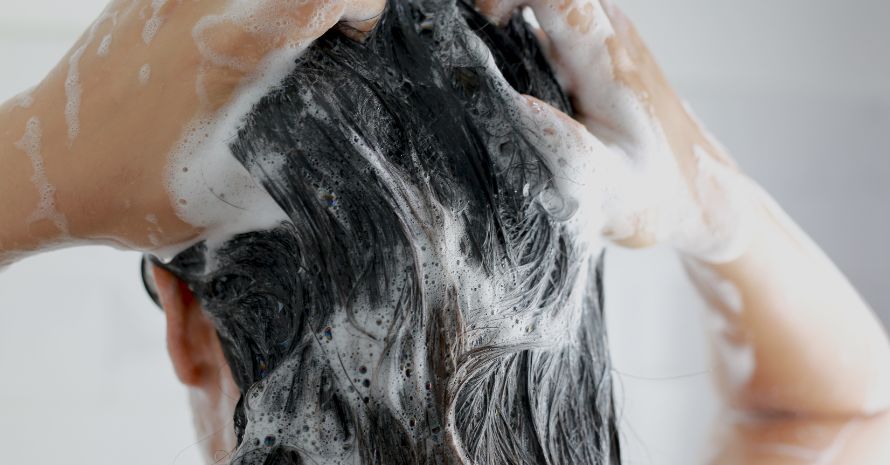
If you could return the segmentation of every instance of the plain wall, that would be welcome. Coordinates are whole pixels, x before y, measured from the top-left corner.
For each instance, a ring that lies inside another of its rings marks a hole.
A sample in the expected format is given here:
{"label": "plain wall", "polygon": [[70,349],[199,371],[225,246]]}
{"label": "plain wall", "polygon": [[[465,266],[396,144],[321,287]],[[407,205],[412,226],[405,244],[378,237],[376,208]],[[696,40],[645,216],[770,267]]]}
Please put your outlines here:
{"label": "plain wall", "polygon": [[[825,0],[619,0],[636,23],[680,91],[732,152],[745,170],[761,182],[835,260],[883,317],[890,322],[890,294],[885,287],[890,271],[890,209],[885,204],[890,186],[890,3],[880,0],[852,0],[842,3]],[[163,315],[144,296],[138,274],[138,254],[93,247],[51,252],[16,264],[0,274],[0,440],[4,463],[54,464],[63,462],[144,465],[199,463],[184,388],[178,385],[164,349]],[[623,398],[623,431],[628,464],[691,465],[706,457],[718,404],[708,377],[708,349],[702,322],[703,307],[670,250],[639,251],[611,250],[607,262],[607,306],[619,395]],[[63,54],[106,3],[98,0],[0,0],[0,100],[35,84]]]}

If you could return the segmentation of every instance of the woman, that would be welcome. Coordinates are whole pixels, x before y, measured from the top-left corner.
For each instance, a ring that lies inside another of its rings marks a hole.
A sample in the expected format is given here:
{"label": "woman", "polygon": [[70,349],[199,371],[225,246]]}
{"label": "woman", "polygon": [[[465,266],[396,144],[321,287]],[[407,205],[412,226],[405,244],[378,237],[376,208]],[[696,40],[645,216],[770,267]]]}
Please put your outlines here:
{"label": "woman", "polygon": [[[575,105],[574,120],[538,99],[526,98],[517,116],[535,123],[559,199],[574,205],[563,218],[574,236],[595,245],[601,237],[634,248],[665,242],[682,253],[695,280],[726,324],[716,337],[720,378],[731,412],[715,463],[885,463],[889,454],[882,442],[890,427],[883,413],[888,404],[887,339],[872,314],[839,272],[752,182],[740,175],[726,154],[683,107],[628,22],[608,3],[580,1],[531,3],[550,47],[549,56]],[[0,154],[4,162],[2,194],[18,200],[0,212],[0,254],[6,261],[50,247],[96,241],[153,251],[201,239],[258,229],[256,223],[239,224],[228,211],[202,216],[192,205],[208,205],[195,194],[183,191],[169,167],[180,173],[206,156],[197,143],[177,147],[197,120],[212,130],[248,87],[276,77],[268,65],[282,49],[301,49],[334,26],[358,42],[371,34],[382,5],[365,3],[307,3],[294,8],[286,2],[264,2],[249,8],[209,1],[184,3],[114,2],[62,63],[30,94],[4,105]],[[167,316],[171,356],[182,380],[206,396],[196,406],[211,429],[230,418],[231,408],[215,387],[232,381],[232,376],[217,368],[227,365],[214,328],[176,277],[156,268],[156,279]],[[502,1],[478,5],[493,21],[501,21],[517,7]],[[479,454],[468,456],[465,439],[448,445],[473,462],[481,461]],[[248,202],[255,198],[250,187],[223,194]],[[228,435],[220,433],[215,450],[232,450]],[[115,47],[103,53],[102,44],[111,33]],[[120,115],[120,108],[140,110]]]}

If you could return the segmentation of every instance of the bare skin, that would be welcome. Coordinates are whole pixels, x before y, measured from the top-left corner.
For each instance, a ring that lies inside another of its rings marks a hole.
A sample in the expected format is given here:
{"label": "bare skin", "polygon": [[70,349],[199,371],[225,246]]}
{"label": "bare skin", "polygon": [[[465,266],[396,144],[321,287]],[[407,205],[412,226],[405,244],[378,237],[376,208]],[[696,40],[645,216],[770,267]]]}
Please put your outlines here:
{"label": "bare skin", "polygon": [[[658,201],[659,191],[646,202],[634,202],[632,227],[614,240],[625,245],[643,247],[662,242],[672,245],[683,255],[692,277],[723,323],[712,336],[717,347],[717,372],[729,409],[714,464],[876,464],[890,461],[886,438],[890,435],[890,345],[875,315],[834,265],[761,189],[743,175],[722,148],[707,133],[676,95],[630,22],[610,2],[586,0],[533,0],[523,4],[493,0],[482,3],[481,9],[496,21],[521,5],[532,7],[550,44],[550,56],[573,97],[578,111],[579,130],[632,160],[627,169],[638,170],[640,162],[660,166],[675,165],[681,176],[663,179],[666,185],[679,181],[697,202],[691,216],[700,223],[679,228],[684,236],[678,237],[675,231],[659,231],[659,209],[686,207]],[[686,246],[690,239],[694,242],[728,241],[743,244],[719,260]],[[752,371],[739,381],[732,349],[749,350],[753,358]],[[713,176],[700,172],[702,153],[712,157],[730,176]],[[735,214],[734,225],[738,238],[713,225],[728,212]],[[639,147],[668,147],[662,152],[637,152]],[[602,112],[616,101],[627,108]],[[592,66],[608,64],[612,67],[601,73]],[[608,154],[592,151],[588,156],[608,158]],[[618,92],[631,98],[615,99]]]}
{"label": "bare skin", "polygon": [[[629,21],[608,2],[595,0],[532,0],[526,3],[486,0],[479,7],[496,21],[523,4],[533,8],[550,48],[550,57],[579,111],[575,120],[534,99],[526,98],[529,119],[538,124],[544,137],[578,140],[577,159],[566,160],[571,167],[609,167],[609,177],[591,171],[577,195],[618,201],[586,203],[584,213],[591,234],[631,247],[671,244],[685,259],[692,277],[722,323],[713,331],[717,370],[728,408],[713,465],[881,464],[890,462],[890,412],[890,343],[872,311],[830,261],[735,164],[683,105]],[[379,0],[311,2],[290,10],[284,0],[260,1],[260,18],[288,17],[290,27],[259,31],[231,22],[201,31],[203,50],[192,36],[200,19],[222,10],[223,0],[169,1],[158,10],[163,23],[147,44],[145,23],[153,11],[149,0],[117,0],[105,11],[118,16],[100,20],[30,95],[32,103],[13,99],[0,108],[0,196],[11,201],[0,213],[0,263],[55,246],[89,242],[108,242],[138,250],[179,243],[202,233],[179,218],[164,183],[167,156],[190,120],[218,111],[256,71],[269,51],[310,41],[336,25],[357,41],[373,24],[382,4]],[[168,347],[180,379],[192,388],[197,422],[209,435],[208,456],[213,462],[232,447],[225,423],[231,416],[233,387],[212,328],[198,305],[175,278],[155,270],[168,321]],[[78,64],[81,92],[76,135],[65,112],[72,57],[87,43]],[[54,190],[50,204],[42,194],[32,155],[40,154],[48,183]],[[96,53],[101,38],[110,32],[114,35],[107,56]],[[144,64],[151,64],[151,76],[144,85],[137,77]],[[748,370],[739,373],[738,354],[747,355]],[[318,11],[321,20],[310,24],[305,18]],[[36,152],[33,136],[36,127],[41,137]],[[201,76],[204,92],[196,91]]]}
{"label": "bare skin", "polygon": [[[357,39],[372,26],[383,5],[382,0],[335,0],[328,2],[306,2],[296,6],[287,0],[254,1],[257,14],[249,21],[221,21],[199,29],[199,21],[225,12],[228,0],[166,1],[155,13],[151,0],[114,0],[53,70],[29,94],[30,105],[21,105],[22,99],[13,99],[0,106],[0,164],[2,171],[0,198],[17,199],[0,212],[0,264],[4,258],[74,243],[98,242],[145,250],[186,241],[201,232],[179,218],[165,186],[168,156],[191,120],[213,114],[232,98],[236,90],[255,78],[264,58],[272,51],[307,43],[337,25]],[[39,122],[41,144],[39,150],[49,184],[55,188],[54,207],[68,223],[62,228],[47,219],[33,219],[40,204],[40,191],[31,180],[34,167],[18,146],[31,120]],[[78,70],[80,102],[75,109],[76,135],[72,136],[72,112],[65,113],[73,87],[65,84],[73,69]],[[111,34],[107,55],[98,53],[103,38]],[[138,75],[146,64],[151,76],[143,84]],[[152,17],[158,17],[156,33],[148,24]],[[267,27],[285,19],[285,27]]]}

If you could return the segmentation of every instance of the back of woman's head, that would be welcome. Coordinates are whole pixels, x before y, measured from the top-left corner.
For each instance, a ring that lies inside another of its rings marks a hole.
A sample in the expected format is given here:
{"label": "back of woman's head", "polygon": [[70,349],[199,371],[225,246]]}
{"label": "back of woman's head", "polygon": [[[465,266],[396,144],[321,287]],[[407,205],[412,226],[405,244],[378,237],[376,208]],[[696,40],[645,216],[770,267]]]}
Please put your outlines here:
{"label": "back of woman's head", "polygon": [[361,44],[332,31],[316,42],[298,61],[295,71],[255,107],[230,147],[235,156],[265,188],[290,219],[274,229],[236,236],[214,251],[199,243],[166,265],[190,285],[214,323],[241,396],[234,423],[240,444],[232,463],[247,464],[600,464],[619,463],[597,259],[563,227],[564,211],[533,134],[518,113],[514,90],[538,97],[567,112],[570,108],[525,23],[517,15],[505,29],[489,25],[467,5],[441,0],[391,1],[375,31]]}

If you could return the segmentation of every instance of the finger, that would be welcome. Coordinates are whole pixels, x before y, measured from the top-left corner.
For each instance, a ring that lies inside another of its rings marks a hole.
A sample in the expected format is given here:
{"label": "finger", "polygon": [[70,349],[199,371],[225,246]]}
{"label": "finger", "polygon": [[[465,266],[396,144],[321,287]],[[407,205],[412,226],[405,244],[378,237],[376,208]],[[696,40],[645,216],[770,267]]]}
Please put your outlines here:
{"label": "finger", "polygon": [[517,8],[526,5],[531,8],[540,27],[532,26],[533,31],[539,38],[549,61],[575,103],[576,118],[597,136],[613,140],[628,133],[640,116],[640,101],[627,93],[616,83],[612,55],[614,31],[610,23],[610,19],[601,3],[596,0],[479,0],[476,5],[480,12],[494,22],[500,24],[504,23]]}
{"label": "finger", "polygon": [[352,39],[358,41],[364,40],[376,26],[379,22],[382,16],[385,6],[386,0],[352,0],[349,6],[344,13],[339,24],[339,29],[343,34]]}
{"label": "finger", "polygon": [[[295,4],[287,0],[268,0],[233,4],[217,13],[204,16],[197,21],[193,33],[201,54],[215,66],[227,67],[243,72],[251,72],[270,52],[281,49],[301,49],[331,29],[346,15],[353,12],[351,4],[344,1],[333,1],[311,0]],[[355,12],[361,12],[357,7]]]}
{"label": "finger", "polygon": [[508,21],[512,13],[522,5],[524,5],[525,0],[478,0],[476,3],[477,10],[490,21],[497,25],[503,25]]}
{"label": "finger", "polygon": [[535,20],[533,23],[527,23],[528,28],[535,37],[543,52],[548,63],[552,63],[555,61],[553,56],[551,56],[551,51],[553,47],[552,42],[544,30],[539,26]]}
{"label": "finger", "polygon": [[608,39],[614,36],[615,32],[610,18],[599,0],[530,0],[528,3],[533,12],[538,23],[559,50],[569,66],[583,64],[589,61],[592,54],[601,51],[608,53],[607,46]]}
{"label": "finger", "polygon": [[545,102],[531,96],[521,95],[519,104],[522,117],[532,133],[533,140],[552,176],[551,183],[554,195],[547,195],[546,191],[539,200],[544,208],[557,218],[564,218],[581,236],[592,239],[601,237],[606,230],[613,231],[626,229],[625,225],[618,223],[626,215],[628,197],[624,192],[628,187],[626,180],[632,179],[628,160],[618,152],[605,144],[574,119]]}
{"label": "finger", "polygon": [[[614,34],[614,30],[609,19],[599,1],[593,0],[533,0],[530,5],[540,26],[550,39],[555,63],[569,83],[571,92],[583,91],[585,87],[594,87],[598,81],[611,81],[611,70],[609,43]],[[585,85],[581,87],[582,79]]]}
{"label": "finger", "polygon": [[386,0],[349,0],[346,8],[340,20],[345,23],[350,23],[358,27],[364,27],[368,26],[372,27],[378,23],[386,4]]}
{"label": "finger", "polygon": [[636,63],[626,49],[622,40],[617,36],[612,19],[601,2],[597,0],[532,0],[530,5],[541,27],[550,39],[549,55],[551,62],[574,101],[577,117],[588,129],[599,137],[611,141],[634,142],[652,139],[647,89],[640,81]]}
{"label": "finger", "polygon": [[605,187],[609,185],[606,179],[599,179],[603,173],[608,171],[627,170],[627,158],[605,144],[575,119],[547,103],[535,97],[518,93],[506,81],[498,69],[493,65],[494,60],[487,48],[479,47],[488,55],[485,61],[491,65],[489,70],[495,79],[502,81],[500,88],[506,92],[508,98],[513,99],[519,112],[518,117],[528,130],[530,141],[542,156],[542,160],[553,174],[553,186],[567,197],[580,202],[586,198],[592,198],[589,189],[593,186]]}

